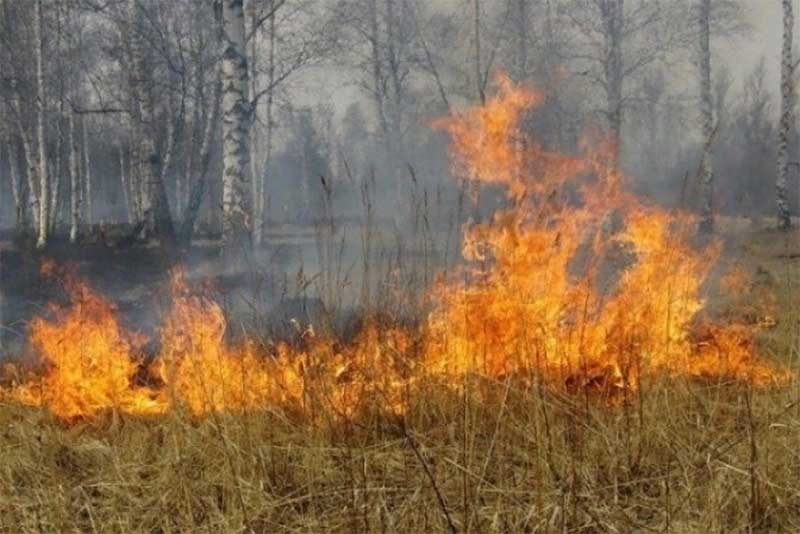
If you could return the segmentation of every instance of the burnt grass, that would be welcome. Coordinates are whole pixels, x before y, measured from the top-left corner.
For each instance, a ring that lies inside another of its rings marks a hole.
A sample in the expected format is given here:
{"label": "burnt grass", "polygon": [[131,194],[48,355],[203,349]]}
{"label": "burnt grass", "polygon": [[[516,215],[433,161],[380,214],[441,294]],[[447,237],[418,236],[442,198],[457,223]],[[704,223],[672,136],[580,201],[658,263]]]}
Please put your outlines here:
{"label": "burnt grass", "polygon": [[[246,322],[250,330],[258,328],[263,335],[291,338],[295,331],[293,324],[327,324],[345,339],[358,331],[360,320],[352,309],[328,310],[309,292],[288,288],[294,280],[280,270],[288,268],[285,258],[294,253],[292,244],[280,243],[260,248],[257,269],[245,263],[234,269],[227,266],[218,236],[202,236],[191,245],[168,253],[155,242],[144,242],[128,239],[130,230],[128,224],[100,229],[96,228],[76,245],[61,235],[53,236],[45,250],[37,250],[34,241],[9,231],[0,232],[0,285],[2,292],[0,315],[4,329],[0,331],[0,346],[5,347],[0,356],[19,353],[24,341],[28,323],[34,317],[48,314],[47,303],[64,303],[67,296],[61,281],[41,274],[42,261],[50,260],[71,270],[94,290],[114,303],[122,325],[155,340],[162,316],[170,307],[170,280],[173,269],[185,268],[189,280],[222,305],[230,319]],[[148,352],[156,353],[157,347],[149,347]]]}

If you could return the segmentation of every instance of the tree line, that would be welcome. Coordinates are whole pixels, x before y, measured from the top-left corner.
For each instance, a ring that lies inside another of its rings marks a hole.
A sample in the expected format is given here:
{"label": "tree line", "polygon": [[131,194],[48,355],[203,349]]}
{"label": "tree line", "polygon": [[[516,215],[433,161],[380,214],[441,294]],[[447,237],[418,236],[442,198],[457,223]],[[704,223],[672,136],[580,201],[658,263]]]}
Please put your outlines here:
{"label": "tree line", "polygon": [[[779,226],[789,228],[793,209],[791,171],[796,158],[794,20],[792,0],[781,0],[782,50],[765,52],[765,58],[780,55],[781,87],[767,87],[763,60],[732,98],[728,50],[749,34],[748,1],[733,0],[438,0],[0,0],[0,143],[0,206],[18,232],[34,236],[41,249],[59,232],[77,243],[101,221],[126,221],[136,239],[155,239],[170,245],[189,243],[200,226],[220,234],[224,242],[260,244],[269,225],[286,214],[313,219],[319,211],[314,204],[331,184],[357,198],[361,183],[373,179],[387,202],[401,202],[411,174],[433,189],[448,171],[441,139],[427,127],[433,118],[487,98],[494,73],[504,71],[517,82],[537,84],[546,93],[545,103],[524,120],[549,145],[564,151],[577,150],[585,123],[597,123],[615,143],[611,165],[648,177],[637,185],[657,195],[688,203],[701,215],[700,231],[712,231],[719,211],[775,212]],[[323,102],[342,87],[355,95],[348,106]],[[780,95],[778,113],[772,110],[771,94]],[[687,182],[698,194],[685,195]]]}

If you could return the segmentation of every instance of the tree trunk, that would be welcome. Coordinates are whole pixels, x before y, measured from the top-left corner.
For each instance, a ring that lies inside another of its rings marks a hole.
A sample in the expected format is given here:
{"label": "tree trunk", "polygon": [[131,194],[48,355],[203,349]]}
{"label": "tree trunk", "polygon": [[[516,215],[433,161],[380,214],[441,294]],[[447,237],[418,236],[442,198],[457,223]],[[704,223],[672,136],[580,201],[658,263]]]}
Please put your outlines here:
{"label": "tree trunk", "polygon": [[42,0],[36,0],[34,12],[35,16],[34,25],[36,44],[36,54],[37,102],[37,127],[39,187],[39,220],[37,248],[43,248],[47,245],[50,201],[50,185],[47,167],[45,124],[45,97],[44,64],[43,53],[44,55]]}
{"label": "tree trunk", "polygon": [[[174,156],[175,148],[178,143],[178,139],[183,136],[185,111],[185,102],[186,98],[184,85],[182,87],[183,91],[181,98],[180,107],[177,113],[174,110],[174,105],[169,101],[169,113],[167,133],[167,145],[164,154],[163,164],[160,170],[161,174],[160,178],[161,184],[165,184],[168,173]],[[177,175],[181,174],[178,171]]]}
{"label": "tree trunk", "polygon": [[83,169],[84,187],[81,192],[85,204],[86,222],[90,227],[94,222],[93,197],[93,188],[91,166],[90,144],[89,142],[87,121],[84,119],[82,122],[83,156]]}
{"label": "tree trunk", "polygon": [[711,85],[711,65],[710,34],[711,0],[700,0],[699,11],[700,34],[699,53],[702,125],[704,141],[704,147],[701,165],[701,180],[702,216],[700,227],[701,233],[712,233],[714,224],[713,207],[713,183],[714,177],[712,163],[712,140],[714,128],[713,121],[713,107]]}
{"label": "tree trunk", "polygon": [[273,140],[273,113],[274,97],[275,75],[275,52],[277,40],[277,28],[275,22],[276,14],[274,9],[270,17],[270,32],[268,66],[268,82],[270,89],[267,95],[266,112],[266,121],[267,127],[266,138],[266,153],[264,161],[262,181],[262,188],[259,200],[260,204],[260,219],[259,223],[262,227],[266,223],[267,205],[267,188],[266,186],[268,178],[267,173],[269,172],[272,160]]}
{"label": "tree trunk", "polygon": [[[418,37],[424,53],[427,65],[435,81],[439,95],[449,115],[451,106],[438,69],[436,66],[434,59],[424,35],[424,31],[420,29]],[[417,14],[417,5],[415,1],[413,4],[414,22],[415,26],[419,26],[419,18]]]}
{"label": "tree trunk", "polygon": [[517,47],[515,61],[516,78],[517,82],[521,82],[528,78],[528,48],[529,44],[528,27],[528,4],[529,0],[516,0],[516,5]]}
{"label": "tree trunk", "polygon": [[787,229],[791,227],[791,219],[788,192],[788,144],[791,130],[793,126],[793,96],[794,92],[793,71],[793,34],[794,20],[792,0],[783,0],[783,24],[784,22],[781,70],[781,112],[778,136],[777,173],[776,186],[776,199],[778,215],[778,223],[780,228]]}
{"label": "tree trunk", "polygon": [[28,202],[32,216],[32,225],[34,232],[38,232],[40,212],[38,187],[40,183],[37,181],[38,173],[37,161],[33,141],[20,121],[18,125],[23,148],[23,155],[25,162],[27,185],[28,183]]}
{"label": "tree trunk", "polygon": [[474,59],[475,79],[477,91],[481,104],[485,104],[486,99],[484,87],[484,83],[481,62],[481,46],[480,23],[480,0],[473,0],[473,14],[474,48],[475,55]]}
{"label": "tree trunk", "polygon": [[243,9],[243,0],[223,0],[223,40],[224,50],[222,63],[223,99],[223,237],[225,243],[232,244],[234,240],[243,239],[249,241],[249,228],[251,224],[249,170],[249,134],[250,110],[248,94],[248,71],[245,47],[245,23]]}
{"label": "tree trunk", "polygon": [[62,138],[63,134],[61,122],[61,118],[63,115],[63,106],[61,112],[56,120],[56,135],[55,160],[53,164],[52,181],[52,190],[51,201],[49,226],[51,234],[55,233],[59,213],[60,203],[60,195],[62,183],[61,175],[63,168],[62,156],[63,142]]}
{"label": "tree trunk", "polygon": [[126,173],[124,151],[122,142],[118,142],[117,147],[119,164],[120,180],[120,184],[122,192],[126,219],[125,222],[133,222],[134,218],[133,213],[133,207],[131,203],[131,199],[129,179]]}
{"label": "tree trunk", "polygon": [[79,141],[75,133],[75,112],[71,111],[68,116],[68,127],[70,179],[70,242],[74,243],[78,242],[81,220],[81,204],[82,190],[80,176],[80,146]]}
{"label": "tree trunk", "polygon": [[377,0],[370,0],[368,5],[369,9],[370,25],[370,41],[371,45],[373,85],[372,89],[381,130],[385,137],[389,130],[388,122],[386,116],[385,104],[384,99],[382,58],[380,46],[381,46],[380,40],[381,34],[379,26],[377,7]]}
{"label": "tree trunk", "polygon": [[13,144],[8,140],[6,144],[6,149],[8,156],[12,195],[15,208],[15,227],[17,232],[21,232],[25,223],[24,218],[25,211],[20,186],[17,153]]}
{"label": "tree trunk", "polygon": [[612,171],[617,171],[619,167],[621,139],[622,139],[624,62],[622,45],[624,26],[624,0],[607,0],[602,4],[601,11],[602,21],[604,28],[603,33],[606,47],[605,68],[604,74],[606,87],[607,113],[610,133],[613,144],[610,165]]}
{"label": "tree trunk", "polygon": [[138,119],[136,126],[139,148],[137,152],[141,191],[142,211],[144,224],[143,237],[156,236],[170,242],[174,241],[174,231],[165,188],[161,173],[161,157],[156,147],[155,112],[153,98],[152,76],[148,69],[148,60],[143,40],[139,33],[143,16],[141,12],[142,8],[136,0],[129,0],[129,36],[131,55],[131,91],[135,118]]}
{"label": "tree trunk", "polygon": [[[251,149],[250,159],[252,183],[253,235],[253,243],[257,246],[261,244],[263,227],[261,198],[263,189],[263,174],[258,172],[258,162],[260,161],[259,148],[258,109],[257,103],[252,110],[252,115],[250,123]],[[257,45],[258,41],[257,36],[257,11],[255,2],[250,2],[250,41],[251,47],[249,60],[251,91],[251,95],[257,95],[259,91],[257,65],[258,52]]]}
{"label": "tree trunk", "polygon": [[185,244],[190,243],[194,228],[207,187],[207,179],[211,158],[211,151],[220,111],[222,86],[219,78],[216,83],[212,97],[212,110],[207,116],[199,158],[199,169],[197,177],[193,181],[183,221],[179,233],[180,241]]}

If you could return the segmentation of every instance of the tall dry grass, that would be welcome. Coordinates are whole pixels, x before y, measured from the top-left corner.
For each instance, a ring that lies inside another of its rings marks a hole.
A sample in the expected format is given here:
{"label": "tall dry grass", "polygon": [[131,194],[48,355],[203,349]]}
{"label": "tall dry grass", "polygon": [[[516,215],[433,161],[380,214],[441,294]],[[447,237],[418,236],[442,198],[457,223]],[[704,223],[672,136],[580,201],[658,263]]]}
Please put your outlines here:
{"label": "tall dry grass", "polygon": [[156,419],[120,418],[110,414],[100,420],[66,427],[44,412],[5,405],[0,410],[0,530],[6,532],[634,532],[796,532],[800,527],[800,455],[797,448],[800,411],[794,387],[756,391],[736,384],[698,384],[675,379],[648,383],[634,402],[612,409],[509,381],[500,383],[468,376],[460,392],[428,382],[411,394],[409,413],[403,419],[371,413],[349,420],[321,417],[314,425],[302,416],[267,412],[196,420],[179,413]]}

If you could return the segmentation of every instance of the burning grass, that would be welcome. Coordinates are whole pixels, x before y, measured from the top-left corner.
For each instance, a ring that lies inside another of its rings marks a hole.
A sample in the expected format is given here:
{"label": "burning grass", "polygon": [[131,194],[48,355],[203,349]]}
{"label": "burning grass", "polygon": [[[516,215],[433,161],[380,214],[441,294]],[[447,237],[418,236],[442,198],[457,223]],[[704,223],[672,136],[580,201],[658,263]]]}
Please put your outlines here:
{"label": "burning grass", "polygon": [[[509,206],[488,222],[465,229],[463,274],[440,282],[434,289],[435,308],[417,332],[370,322],[353,342],[343,345],[330,336],[316,337],[310,330],[298,346],[279,343],[268,350],[250,339],[233,348],[225,343],[226,321],[221,308],[201,291],[190,291],[180,270],[174,273],[171,286],[172,308],[160,332],[160,352],[145,372],[158,381],[158,389],[136,383],[138,336],[121,330],[112,305],[67,271],[61,274],[70,296],[69,307],[56,311],[53,321],[38,320],[32,325],[31,342],[48,366],[43,376],[14,388],[9,395],[26,404],[43,404],[63,418],[87,417],[105,408],[136,414],[162,413],[180,404],[197,416],[226,410],[239,411],[280,408],[308,409],[308,402],[338,414],[351,414],[368,397],[382,399],[387,410],[400,414],[405,408],[404,392],[415,382],[435,375],[457,385],[465,374],[479,374],[498,379],[508,376],[539,376],[559,391],[599,390],[611,402],[635,395],[643,375],[663,374],[731,378],[762,386],[786,382],[790,374],[759,359],[753,341],[756,329],[750,325],[713,323],[701,319],[706,302],[700,292],[720,254],[721,244],[713,242],[700,249],[690,244],[696,217],[649,204],[624,190],[624,177],[608,162],[615,149],[611,143],[587,137],[579,155],[555,154],[523,134],[518,125],[521,115],[542,99],[535,91],[515,86],[501,75],[497,94],[485,104],[436,123],[450,134],[455,171],[477,186],[488,183],[505,185]],[[324,397],[310,400],[307,391],[325,391]]]}
{"label": "burning grass", "polygon": [[[414,327],[371,318],[350,341],[308,327],[291,340],[227,339],[225,313],[203,288],[188,283],[184,271],[174,271],[170,283],[171,303],[148,358],[143,357],[144,337],[122,327],[113,305],[67,269],[46,263],[45,270],[64,284],[68,300],[31,324],[30,346],[43,365],[3,390],[4,452],[2,519],[25,530],[196,531],[433,531],[663,530],[690,531],[796,528],[800,490],[789,474],[800,466],[793,444],[798,427],[790,370],[759,355],[759,330],[777,323],[710,314],[707,297],[722,244],[694,245],[695,216],[652,205],[625,191],[623,175],[609,163],[614,146],[589,134],[579,154],[552,153],[518,128],[519,116],[542,99],[539,94],[499,78],[497,94],[485,104],[436,123],[451,135],[454,167],[472,186],[503,185],[508,205],[489,221],[465,228],[463,267],[431,288],[432,311]],[[753,284],[743,269],[725,275],[719,291],[742,292]]]}

